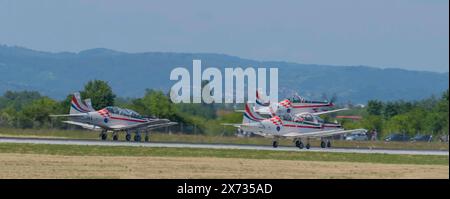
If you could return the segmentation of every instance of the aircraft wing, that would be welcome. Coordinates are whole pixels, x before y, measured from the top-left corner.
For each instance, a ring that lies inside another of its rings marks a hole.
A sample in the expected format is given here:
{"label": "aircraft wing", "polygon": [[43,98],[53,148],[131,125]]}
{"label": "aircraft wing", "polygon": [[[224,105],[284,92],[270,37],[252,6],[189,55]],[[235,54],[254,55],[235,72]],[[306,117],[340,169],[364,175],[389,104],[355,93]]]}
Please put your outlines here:
{"label": "aircraft wing", "polygon": [[318,115],[327,114],[340,111],[349,110],[348,108],[341,108],[343,109],[338,109],[334,110],[326,111],[311,113],[313,115]]}
{"label": "aircraft wing", "polygon": [[148,129],[153,129],[165,127],[170,126],[177,124],[176,122],[166,122],[169,120],[162,119],[161,120],[157,120],[151,121],[145,123],[132,125],[116,125],[110,126],[111,129],[118,130],[129,130],[141,128]]}
{"label": "aircraft wing", "polygon": [[166,127],[178,124],[177,122],[171,122],[163,124],[151,125],[147,126],[146,129],[148,130],[160,128]]}
{"label": "aircraft wing", "polygon": [[78,122],[72,121],[63,121],[61,122],[73,125],[76,125],[86,129],[98,131],[102,130],[102,128],[101,127],[90,124]]}
{"label": "aircraft wing", "polygon": [[300,138],[304,138],[311,137],[309,138],[318,137],[323,137],[349,133],[361,131],[366,129],[355,129],[351,130],[337,130],[321,131],[306,133],[301,133],[295,132],[289,133],[282,135],[283,137]]}
{"label": "aircraft wing", "polygon": [[239,128],[242,124],[236,123],[223,123],[220,125],[227,126],[231,126]]}
{"label": "aircraft wing", "polygon": [[80,113],[78,114],[68,114],[54,115],[48,115],[51,117],[80,117],[88,115],[85,113]]}

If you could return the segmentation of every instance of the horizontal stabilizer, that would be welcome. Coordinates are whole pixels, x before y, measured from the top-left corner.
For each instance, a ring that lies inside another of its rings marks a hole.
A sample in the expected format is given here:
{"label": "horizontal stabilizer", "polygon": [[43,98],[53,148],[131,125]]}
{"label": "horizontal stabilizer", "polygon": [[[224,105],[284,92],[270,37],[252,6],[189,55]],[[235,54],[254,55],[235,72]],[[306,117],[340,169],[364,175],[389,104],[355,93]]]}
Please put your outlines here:
{"label": "horizontal stabilizer", "polygon": [[51,117],[80,117],[88,115],[85,113],[78,113],[76,114],[69,114],[53,115],[48,115]]}
{"label": "horizontal stabilizer", "polygon": [[323,137],[335,135],[344,134],[361,131],[366,129],[354,129],[352,130],[337,130],[323,131],[319,131],[307,133],[301,133],[295,132],[289,133],[282,135],[285,137],[303,138],[310,137]]}
{"label": "horizontal stabilizer", "polygon": [[332,113],[341,111],[350,110],[347,108],[344,108],[340,109],[333,110],[327,111],[325,111],[313,113],[310,114],[314,115],[319,115]]}
{"label": "horizontal stabilizer", "polygon": [[65,123],[73,125],[79,126],[83,128],[91,130],[100,131],[102,130],[102,128],[94,125],[78,122],[70,121],[63,121],[63,123]]}

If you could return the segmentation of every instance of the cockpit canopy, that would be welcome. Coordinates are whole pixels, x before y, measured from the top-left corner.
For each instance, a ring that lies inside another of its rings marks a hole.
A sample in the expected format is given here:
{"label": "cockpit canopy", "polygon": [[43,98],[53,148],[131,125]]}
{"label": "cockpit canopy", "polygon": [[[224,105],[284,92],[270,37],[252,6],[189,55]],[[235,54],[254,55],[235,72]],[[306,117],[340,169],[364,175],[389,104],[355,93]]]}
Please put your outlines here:
{"label": "cockpit canopy", "polygon": [[134,118],[138,118],[142,119],[143,117],[138,113],[132,110],[128,109],[127,109],[111,106],[104,108],[107,109],[110,113]]}
{"label": "cockpit canopy", "polygon": [[329,103],[326,101],[316,101],[308,100],[298,95],[295,95],[292,97],[288,99],[293,103],[319,103],[317,104]]}
{"label": "cockpit canopy", "polygon": [[308,122],[319,123],[323,123],[324,121],[323,119],[315,115],[309,114],[302,114],[298,116],[295,117],[297,118],[294,118],[294,121],[299,122],[307,121]]}

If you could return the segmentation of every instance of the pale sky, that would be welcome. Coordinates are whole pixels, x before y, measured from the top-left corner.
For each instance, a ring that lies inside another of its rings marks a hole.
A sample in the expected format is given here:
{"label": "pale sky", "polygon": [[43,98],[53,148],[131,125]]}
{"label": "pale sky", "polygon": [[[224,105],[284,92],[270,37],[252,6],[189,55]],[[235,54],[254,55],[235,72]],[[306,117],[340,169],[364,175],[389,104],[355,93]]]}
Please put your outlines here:
{"label": "pale sky", "polygon": [[42,0],[38,1],[22,0],[0,0],[0,44],[13,45],[52,52],[67,51],[76,52],[87,49],[100,47],[129,52],[161,51],[166,52],[198,52],[221,53],[263,61],[287,61],[301,63],[340,65],[365,65],[379,67],[395,67],[414,70],[448,72],[449,60],[449,0],[318,0],[268,1],[263,0],[191,1],[179,1],[169,0],[161,1],[133,0],[129,1],[109,0]]}

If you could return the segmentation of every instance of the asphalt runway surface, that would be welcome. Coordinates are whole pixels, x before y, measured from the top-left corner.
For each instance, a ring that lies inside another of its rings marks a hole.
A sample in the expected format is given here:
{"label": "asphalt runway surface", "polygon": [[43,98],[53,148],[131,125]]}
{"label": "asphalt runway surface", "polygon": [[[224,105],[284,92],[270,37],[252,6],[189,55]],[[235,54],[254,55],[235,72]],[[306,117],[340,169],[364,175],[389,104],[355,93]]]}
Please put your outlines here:
{"label": "asphalt runway surface", "polygon": [[143,147],[178,148],[191,148],[214,149],[228,149],[251,150],[287,151],[310,152],[320,152],[343,153],[352,153],[375,154],[393,154],[416,155],[449,155],[449,151],[419,150],[405,150],[375,149],[367,149],[345,148],[324,148],[312,147],[309,149],[300,149],[296,147],[280,146],[278,148],[274,148],[271,146],[245,145],[229,144],[207,144],[185,143],[165,143],[143,142],[110,141],[92,140],[68,139],[28,138],[22,138],[0,137],[0,143],[17,143],[40,144],[70,145],[104,146],[120,146]]}

